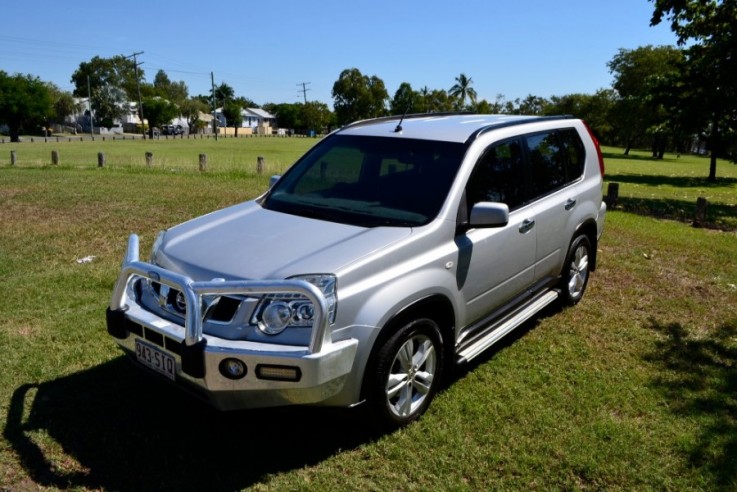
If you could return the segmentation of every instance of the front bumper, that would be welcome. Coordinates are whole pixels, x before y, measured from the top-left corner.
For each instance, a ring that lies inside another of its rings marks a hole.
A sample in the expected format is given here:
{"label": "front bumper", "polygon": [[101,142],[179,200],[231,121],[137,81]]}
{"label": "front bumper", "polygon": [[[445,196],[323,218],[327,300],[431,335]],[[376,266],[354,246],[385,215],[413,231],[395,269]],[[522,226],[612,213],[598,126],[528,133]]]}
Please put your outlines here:
{"label": "front bumper", "polygon": [[[127,354],[135,361],[137,339],[174,361],[173,379],[181,386],[222,410],[323,402],[340,392],[353,367],[358,341],[350,339],[333,342],[328,329],[326,300],[318,288],[306,282],[297,280],[263,281],[220,281],[196,282],[187,277],[139,260],[138,236],[131,235],[128,248],[107,312],[108,331]],[[202,297],[210,295],[256,295],[290,293],[304,295],[313,303],[315,310],[314,321],[309,346],[290,346],[224,339],[204,334],[202,330]],[[184,326],[166,320],[144,309],[136,302],[132,284],[139,279],[150,279],[181,291],[185,295],[187,305]],[[246,367],[245,375],[238,379],[228,378],[220,368],[225,359],[236,359]]]}

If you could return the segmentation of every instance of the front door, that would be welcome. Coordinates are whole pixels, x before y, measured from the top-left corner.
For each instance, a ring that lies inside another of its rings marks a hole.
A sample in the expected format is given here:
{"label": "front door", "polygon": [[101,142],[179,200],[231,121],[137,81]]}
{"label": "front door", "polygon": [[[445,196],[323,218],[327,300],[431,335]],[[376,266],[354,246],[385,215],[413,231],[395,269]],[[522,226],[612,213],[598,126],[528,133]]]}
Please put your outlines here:
{"label": "front door", "polygon": [[523,205],[524,196],[523,165],[521,145],[517,138],[494,144],[484,151],[467,185],[466,194],[468,208],[479,202],[496,202],[508,204],[510,211],[510,219],[508,225],[501,227],[472,229],[456,239],[459,249],[459,288],[465,300],[466,308],[465,326],[482,318],[491,311],[530,287],[533,281],[536,250],[536,214],[533,205]]}

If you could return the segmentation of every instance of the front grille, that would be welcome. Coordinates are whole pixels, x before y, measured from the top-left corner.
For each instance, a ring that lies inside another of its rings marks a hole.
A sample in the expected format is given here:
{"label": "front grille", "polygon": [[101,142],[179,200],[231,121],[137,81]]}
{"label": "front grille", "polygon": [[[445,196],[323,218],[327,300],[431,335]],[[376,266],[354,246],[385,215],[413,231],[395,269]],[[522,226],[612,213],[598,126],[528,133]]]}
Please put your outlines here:
{"label": "front grille", "polygon": [[221,296],[218,301],[206,314],[206,319],[209,319],[213,321],[228,323],[232,320],[241,304],[241,299],[233,298],[234,297]]}
{"label": "front grille", "polygon": [[[152,292],[155,296],[160,308],[177,317],[183,320],[186,313],[186,302],[184,294],[178,290],[156,282],[150,282]],[[209,306],[205,309],[204,321],[213,321],[223,323],[228,323],[232,321],[241,305],[242,299],[234,297],[224,296],[219,296],[205,300]]]}

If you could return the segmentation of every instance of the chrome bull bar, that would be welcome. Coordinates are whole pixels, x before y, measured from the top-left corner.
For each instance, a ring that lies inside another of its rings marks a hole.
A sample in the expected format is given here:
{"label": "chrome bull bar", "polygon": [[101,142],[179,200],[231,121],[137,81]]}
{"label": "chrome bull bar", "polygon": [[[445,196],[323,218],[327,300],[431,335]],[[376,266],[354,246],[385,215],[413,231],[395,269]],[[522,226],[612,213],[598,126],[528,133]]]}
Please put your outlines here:
{"label": "chrome bull bar", "polygon": [[303,280],[226,281],[219,279],[208,281],[195,281],[188,277],[139,260],[139,237],[133,233],[129,238],[128,245],[121,269],[112,294],[109,310],[115,313],[123,313],[127,308],[127,289],[131,278],[136,277],[149,279],[181,291],[185,297],[187,306],[184,326],[185,330],[184,345],[192,348],[203,344],[203,306],[202,297],[208,295],[256,295],[279,294],[297,294],[305,296],[314,305],[314,315],[311,336],[308,349],[311,354],[320,352],[325,342],[329,343],[328,335],[327,302],[321,291],[315,286]]}

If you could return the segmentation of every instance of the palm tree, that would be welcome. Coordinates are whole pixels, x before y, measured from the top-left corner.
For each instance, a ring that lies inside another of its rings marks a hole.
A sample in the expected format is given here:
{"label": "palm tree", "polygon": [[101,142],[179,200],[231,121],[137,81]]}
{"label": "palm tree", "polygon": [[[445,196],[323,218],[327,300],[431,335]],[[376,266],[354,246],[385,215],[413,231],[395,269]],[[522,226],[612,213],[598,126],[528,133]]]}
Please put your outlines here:
{"label": "palm tree", "polygon": [[460,108],[464,106],[467,98],[475,105],[477,94],[475,90],[470,87],[473,82],[472,78],[467,76],[463,72],[457,77],[455,79],[456,83],[448,92],[451,97],[459,99],[458,100]]}

